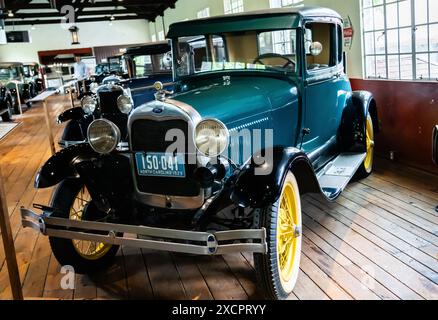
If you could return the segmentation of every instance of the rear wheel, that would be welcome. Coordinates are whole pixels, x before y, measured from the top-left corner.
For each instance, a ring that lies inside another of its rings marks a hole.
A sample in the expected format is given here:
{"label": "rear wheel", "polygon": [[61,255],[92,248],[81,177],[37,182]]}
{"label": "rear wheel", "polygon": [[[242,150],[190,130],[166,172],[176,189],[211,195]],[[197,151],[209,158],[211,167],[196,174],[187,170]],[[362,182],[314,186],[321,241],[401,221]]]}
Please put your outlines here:
{"label": "rear wheel", "polygon": [[373,120],[370,114],[368,113],[365,126],[366,132],[366,157],[363,163],[359,169],[357,173],[357,178],[362,179],[366,178],[371,174],[373,170],[374,158],[374,150],[375,142],[374,127]]}
{"label": "rear wheel", "polygon": [[[98,242],[78,240],[72,240],[50,237],[49,239],[52,250],[56,258],[61,265],[72,265],[77,273],[92,273],[110,265],[120,246],[116,246]],[[51,207],[58,209],[54,217],[64,218],[79,221],[84,220],[88,220],[92,221],[97,209],[93,205],[91,197],[86,187],[80,181],[74,180],[64,180],[58,187],[53,197]]]}
{"label": "rear wheel", "polygon": [[298,185],[295,177],[290,171],[285,180],[279,200],[276,203],[259,210],[256,220],[257,227],[265,227],[267,232],[268,250],[267,255],[255,254],[254,257],[257,279],[267,299],[287,299],[292,292],[297,281],[299,269],[301,252],[301,242],[302,224],[300,195]]}

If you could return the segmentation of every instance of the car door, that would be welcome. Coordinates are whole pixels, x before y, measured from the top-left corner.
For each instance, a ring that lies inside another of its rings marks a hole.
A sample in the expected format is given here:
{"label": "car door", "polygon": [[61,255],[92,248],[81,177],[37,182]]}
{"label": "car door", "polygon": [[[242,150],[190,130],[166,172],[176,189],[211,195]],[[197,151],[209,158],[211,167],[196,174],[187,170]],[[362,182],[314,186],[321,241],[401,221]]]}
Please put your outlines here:
{"label": "car door", "polygon": [[315,168],[319,168],[336,155],[336,138],[342,116],[343,108],[343,103],[340,102],[339,95],[342,93],[346,78],[343,72],[342,59],[342,38],[338,39],[342,34],[340,26],[334,23],[320,22],[306,23],[304,39],[306,52],[306,56],[304,60],[306,65],[305,70],[306,77],[304,85],[305,105],[304,112],[303,149],[309,156]]}

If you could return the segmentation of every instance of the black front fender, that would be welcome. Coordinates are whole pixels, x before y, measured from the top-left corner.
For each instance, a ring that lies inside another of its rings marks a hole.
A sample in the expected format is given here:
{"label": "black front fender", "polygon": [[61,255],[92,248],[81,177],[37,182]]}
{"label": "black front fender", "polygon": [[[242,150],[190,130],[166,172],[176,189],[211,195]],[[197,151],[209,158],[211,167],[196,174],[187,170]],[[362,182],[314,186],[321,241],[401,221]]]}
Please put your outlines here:
{"label": "black front fender", "polygon": [[82,144],[74,145],[59,152],[50,158],[39,171],[35,180],[35,188],[48,188],[56,185],[65,179],[77,177],[77,174],[74,168],[73,164],[86,160],[98,157],[99,155],[92,149],[88,143],[84,143]]}
{"label": "black front fender", "polygon": [[85,114],[82,108],[78,107],[74,108],[72,108],[67,110],[59,115],[58,118],[58,122],[61,123],[66,122],[72,120],[80,120],[84,118],[85,116]]}
{"label": "black front fender", "polygon": [[[280,195],[286,175],[290,171],[295,175],[300,189],[300,194],[311,193],[319,193],[321,190],[312,166],[310,161],[305,153],[295,148],[274,147],[257,154],[242,168],[235,181],[233,190],[231,194],[231,198],[234,203],[242,207],[260,208],[276,202]],[[261,154],[265,155],[272,154],[272,159],[267,158],[262,165],[258,160]],[[259,174],[264,172],[268,174]]]}

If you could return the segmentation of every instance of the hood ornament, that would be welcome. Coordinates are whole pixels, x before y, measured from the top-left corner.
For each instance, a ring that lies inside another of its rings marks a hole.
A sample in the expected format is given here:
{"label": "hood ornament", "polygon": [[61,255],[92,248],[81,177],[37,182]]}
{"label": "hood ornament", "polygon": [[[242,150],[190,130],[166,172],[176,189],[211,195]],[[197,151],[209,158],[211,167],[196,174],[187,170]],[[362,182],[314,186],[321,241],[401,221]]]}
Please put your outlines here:
{"label": "hood ornament", "polygon": [[153,85],[156,91],[157,89],[157,91],[154,95],[156,100],[159,101],[164,102],[166,99],[166,95],[170,95],[174,93],[164,89],[164,86],[162,82],[158,81],[156,82]]}

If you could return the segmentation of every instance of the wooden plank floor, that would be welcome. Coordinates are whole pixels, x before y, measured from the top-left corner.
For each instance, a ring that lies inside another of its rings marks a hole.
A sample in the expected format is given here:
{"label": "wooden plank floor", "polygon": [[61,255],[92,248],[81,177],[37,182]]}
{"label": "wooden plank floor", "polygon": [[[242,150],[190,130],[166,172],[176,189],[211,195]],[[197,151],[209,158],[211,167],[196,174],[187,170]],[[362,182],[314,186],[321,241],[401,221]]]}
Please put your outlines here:
{"label": "wooden plank floor", "polygon": [[[306,196],[303,200],[304,235],[300,277],[291,299],[438,299],[438,213],[434,210],[438,202],[438,178],[408,168],[379,161],[374,175],[364,181],[352,183],[340,199],[335,204],[328,204],[316,196]],[[48,203],[52,190],[34,190],[33,185],[34,176],[37,170],[49,157],[49,150],[44,119],[41,106],[36,106],[19,119],[23,123],[20,127],[0,142],[0,159],[6,186],[8,202],[24,293],[27,298],[89,299],[256,299],[261,297],[256,289],[252,255],[246,254],[237,254],[220,257],[196,257],[178,254],[163,253],[124,247],[119,253],[115,264],[109,269],[94,277],[75,275],[75,290],[63,290],[60,286],[61,277],[60,266],[51,253],[47,239],[32,230],[20,228],[19,206],[30,207],[32,203]],[[0,248],[0,299],[11,299],[3,250]],[[53,97],[49,103],[54,116],[70,105],[66,97]],[[63,126],[54,125],[57,140]]]}

